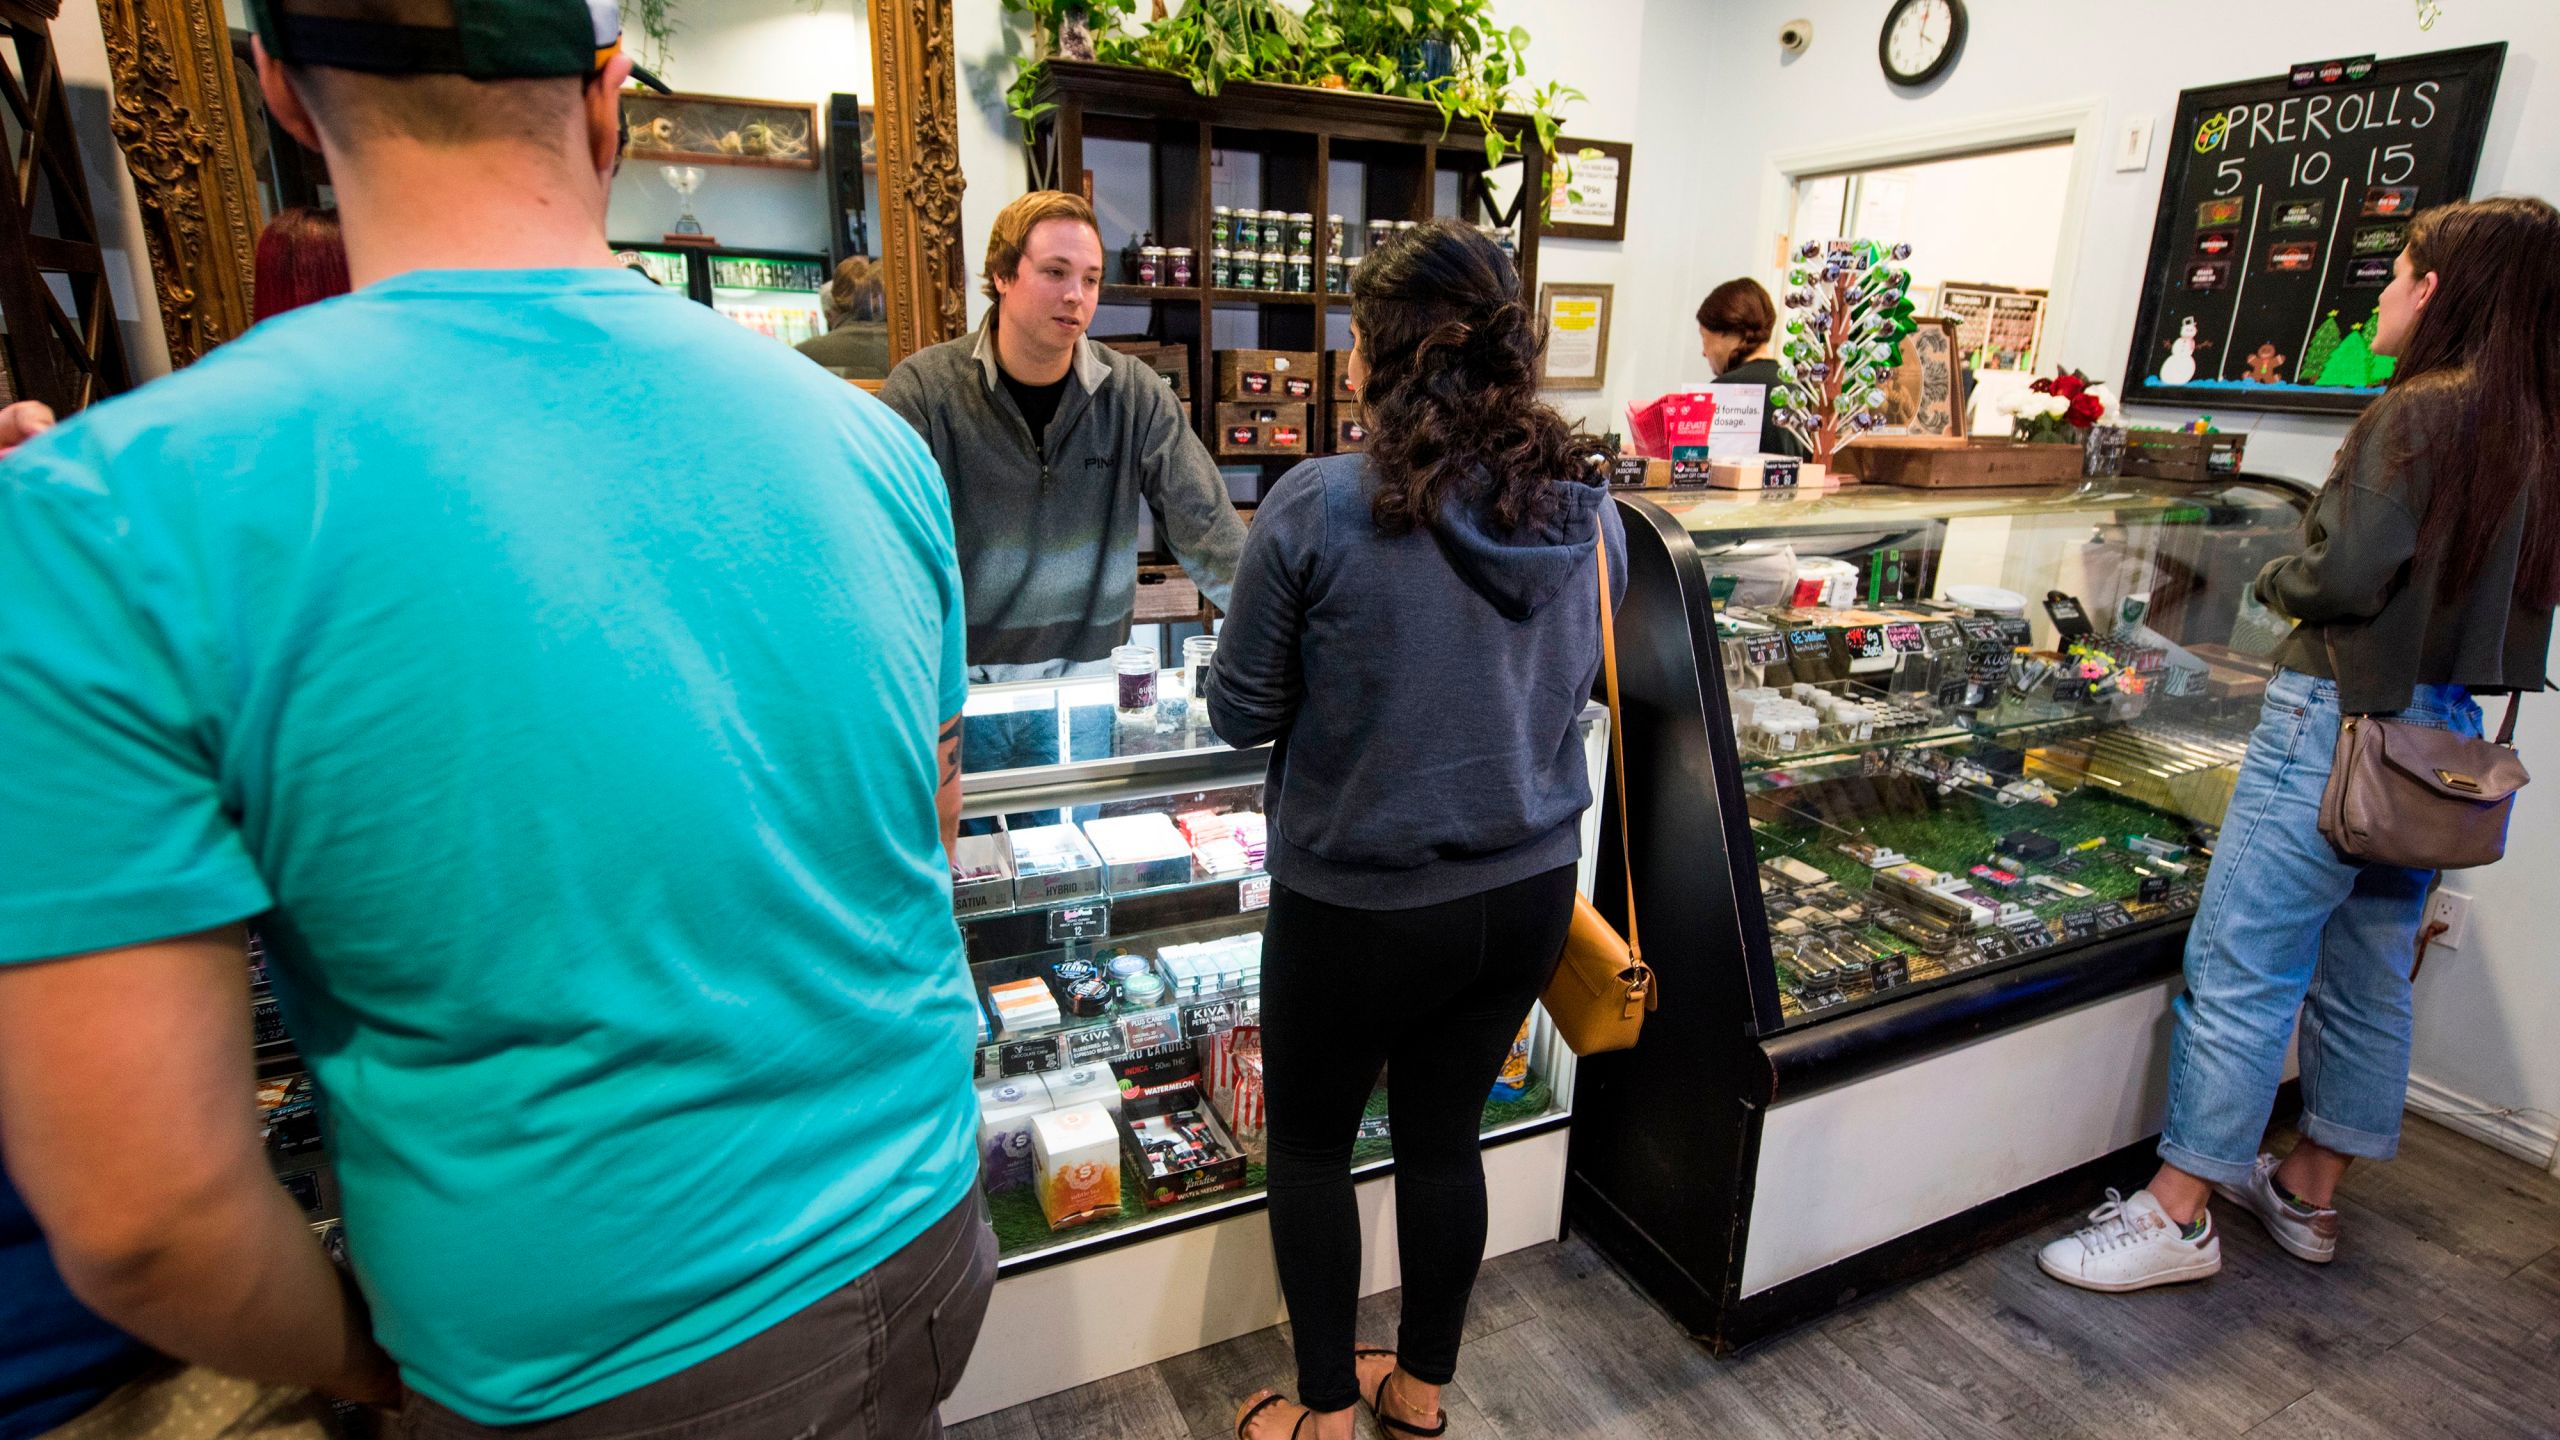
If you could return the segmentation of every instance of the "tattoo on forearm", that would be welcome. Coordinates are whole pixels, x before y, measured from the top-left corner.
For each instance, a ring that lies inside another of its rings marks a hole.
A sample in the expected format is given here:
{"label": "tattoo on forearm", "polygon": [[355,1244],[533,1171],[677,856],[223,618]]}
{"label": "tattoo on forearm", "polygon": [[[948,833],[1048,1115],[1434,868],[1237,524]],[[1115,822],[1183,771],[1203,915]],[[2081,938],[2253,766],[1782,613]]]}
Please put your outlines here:
{"label": "tattoo on forearm", "polygon": [[956,717],[944,724],[940,731],[940,749],[942,757],[942,782],[947,785],[957,780],[961,770],[961,720]]}

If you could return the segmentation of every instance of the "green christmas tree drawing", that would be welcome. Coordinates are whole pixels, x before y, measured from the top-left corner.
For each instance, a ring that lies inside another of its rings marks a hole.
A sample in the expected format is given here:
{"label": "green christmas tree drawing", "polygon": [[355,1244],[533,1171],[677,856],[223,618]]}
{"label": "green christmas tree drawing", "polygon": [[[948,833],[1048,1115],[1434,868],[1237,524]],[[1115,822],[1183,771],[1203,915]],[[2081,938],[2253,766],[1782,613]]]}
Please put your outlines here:
{"label": "green christmas tree drawing", "polygon": [[2369,361],[2367,372],[2367,385],[2372,386],[2380,386],[2384,384],[2396,368],[2396,357],[2373,354]]}
{"label": "green christmas tree drawing", "polygon": [[2297,376],[2300,383],[2318,384],[2327,383],[2319,378],[2326,363],[2341,342],[2341,333],[2337,323],[2337,311],[2329,311],[2307,344]]}
{"label": "green christmas tree drawing", "polygon": [[2319,371],[2316,384],[2325,387],[2361,388],[2370,384],[2371,355],[2365,338],[2363,324],[2359,325],[2340,340]]}

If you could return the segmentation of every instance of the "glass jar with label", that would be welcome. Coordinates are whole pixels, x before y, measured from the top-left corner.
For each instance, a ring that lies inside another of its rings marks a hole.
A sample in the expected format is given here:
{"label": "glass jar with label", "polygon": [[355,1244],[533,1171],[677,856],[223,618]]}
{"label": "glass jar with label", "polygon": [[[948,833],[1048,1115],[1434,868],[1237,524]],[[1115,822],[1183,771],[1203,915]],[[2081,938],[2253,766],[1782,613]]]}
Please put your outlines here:
{"label": "glass jar with label", "polygon": [[1288,256],[1286,264],[1286,287],[1290,292],[1304,293],[1314,290],[1313,257],[1305,250],[1299,250]]}
{"label": "glass jar with label", "polygon": [[1347,294],[1349,272],[1346,258],[1337,250],[1328,253],[1324,262],[1324,288],[1328,293]]}
{"label": "glass jar with label", "polygon": [[1289,233],[1289,212],[1278,210],[1267,210],[1262,213],[1262,229],[1263,245],[1266,250],[1286,253]]}
{"label": "glass jar with label", "polygon": [[1153,724],[1157,703],[1157,679],[1156,656],[1153,647],[1133,644],[1115,647],[1110,654],[1116,681],[1116,716],[1123,723]]}
{"label": "glass jar with label", "polygon": [[1232,248],[1235,230],[1235,212],[1233,207],[1224,205],[1213,206],[1213,220],[1211,234],[1212,249],[1223,248]]}
{"label": "glass jar with label", "polygon": [[1136,283],[1141,286],[1157,286],[1164,283],[1166,252],[1165,247],[1149,245],[1141,248]]}
{"label": "glass jar with label", "polygon": [[1259,256],[1259,288],[1270,291],[1279,291],[1283,288],[1286,277],[1286,257],[1278,250],[1267,250]]}
{"label": "glass jar with label", "polygon": [[1339,214],[1328,214],[1326,218],[1326,237],[1325,253],[1330,256],[1338,256],[1343,253],[1345,241],[1345,218]]}
{"label": "glass jar with label", "polygon": [[1314,241],[1313,217],[1311,212],[1291,212],[1288,217],[1290,249],[1312,252]]}
{"label": "glass jar with label", "polygon": [[1194,254],[1190,247],[1168,247],[1164,271],[1165,283],[1176,288],[1191,288],[1194,284]]}
{"label": "glass jar with label", "polygon": [[1259,287],[1259,253],[1253,250],[1239,249],[1231,255],[1230,288],[1241,290],[1253,290]]}
{"label": "glass jar with label", "polygon": [[1233,288],[1233,252],[1221,245],[1211,251],[1210,266],[1210,285],[1216,289]]}
{"label": "glass jar with label", "polygon": [[1367,222],[1367,244],[1365,253],[1374,254],[1392,239],[1396,228],[1394,220],[1373,219]]}

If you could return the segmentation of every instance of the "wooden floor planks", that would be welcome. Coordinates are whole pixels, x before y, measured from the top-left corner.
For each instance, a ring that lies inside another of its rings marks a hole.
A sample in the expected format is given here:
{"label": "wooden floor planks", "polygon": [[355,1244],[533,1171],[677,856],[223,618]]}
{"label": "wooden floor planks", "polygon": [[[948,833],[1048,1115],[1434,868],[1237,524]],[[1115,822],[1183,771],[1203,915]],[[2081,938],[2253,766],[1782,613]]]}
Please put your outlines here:
{"label": "wooden floor planks", "polygon": [[[2033,1264],[2040,1234],[1842,1312],[1731,1361],[1712,1360],[1579,1239],[1537,1247],[1489,1263],[1473,1300],[1459,1379],[1445,1394],[1454,1440],[2229,1440],[2560,1440],[2560,1180],[2413,1117],[2398,1162],[2358,1167],[2340,1198],[2346,1233],[2335,1265],[2309,1267],[2280,1252],[2245,1214],[2217,1205],[2227,1269],[2207,1284],[2122,1298],[2091,1295],[2051,1283]],[[1237,1400],[1259,1387],[1293,1390],[1295,1369],[1285,1325],[953,1428],[954,1440],[1226,1440]],[[1391,1294],[1362,1303],[1363,1338],[1392,1344],[1395,1304]],[[1381,1434],[1363,1413],[1363,1440]]]}

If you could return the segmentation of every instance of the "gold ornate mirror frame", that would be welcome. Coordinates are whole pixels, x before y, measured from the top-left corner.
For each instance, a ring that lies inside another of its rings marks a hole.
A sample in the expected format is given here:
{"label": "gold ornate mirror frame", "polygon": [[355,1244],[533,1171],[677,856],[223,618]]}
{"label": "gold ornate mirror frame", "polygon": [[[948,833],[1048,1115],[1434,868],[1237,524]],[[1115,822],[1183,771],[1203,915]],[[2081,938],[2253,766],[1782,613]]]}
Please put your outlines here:
{"label": "gold ornate mirror frame", "polygon": [[[173,365],[189,364],[250,324],[254,244],[262,221],[244,105],[234,67],[223,0],[97,0],[113,75],[113,129],[133,175]],[[957,92],[950,0],[870,0],[882,224],[892,361],[965,330],[965,272],[961,262]]]}

